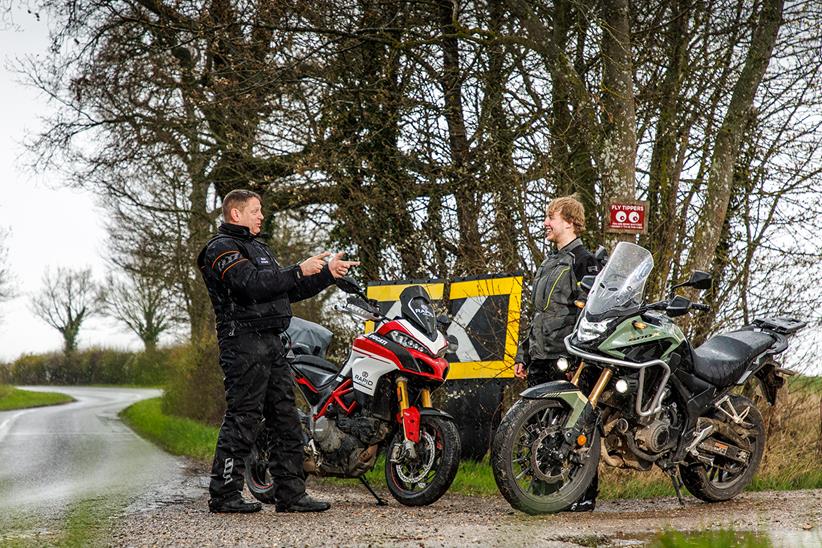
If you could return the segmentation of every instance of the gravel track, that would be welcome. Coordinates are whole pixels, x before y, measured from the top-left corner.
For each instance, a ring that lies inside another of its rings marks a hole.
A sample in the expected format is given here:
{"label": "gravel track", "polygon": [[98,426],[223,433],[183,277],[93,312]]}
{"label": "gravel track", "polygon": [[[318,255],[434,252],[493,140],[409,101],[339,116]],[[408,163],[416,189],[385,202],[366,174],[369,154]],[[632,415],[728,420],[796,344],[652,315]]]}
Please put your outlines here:
{"label": "gravel track", "polygon": [[248,515],[215,515],[207,512],[207,477],[197,474],[190,479],[201,495],[133,511],[125,516],[110,538],[114,545],[143,546],[291,546],[344,545],[441,546],[465,545],[530,546],[573,546],[640,545],[650,540],[661,530],[695,531],[720,528],[765,533],[778,546],[822,546],[822,490],[745,493],[732,501],[718,504],[706,504],[687,496],[683,508],[674,497],[639,500],[602,501],[594,513],[578,514],[569,513],[532,517],[513,511],[501,497],[474,497],[447,495],[431,507],[404,508],[384,493],[390,505],[378,508],[368,493],[355,482],[349,487],[309,484],[311,494],[332,502],[332,510],[321,514],[278,514],[269,505],[259,513]]}

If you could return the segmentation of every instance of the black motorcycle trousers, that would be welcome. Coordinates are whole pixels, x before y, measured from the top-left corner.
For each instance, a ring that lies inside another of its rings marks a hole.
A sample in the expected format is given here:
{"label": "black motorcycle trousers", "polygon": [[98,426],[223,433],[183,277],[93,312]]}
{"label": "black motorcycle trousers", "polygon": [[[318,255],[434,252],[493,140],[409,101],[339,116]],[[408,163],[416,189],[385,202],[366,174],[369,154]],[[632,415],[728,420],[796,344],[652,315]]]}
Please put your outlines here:
{"label": "black motorcycle trousers", "polygon": [[276,486],[274,494],[277,503],[289,504],[305,493],[305,475],[303,469],[303,440],[301,426],[296,410],[291,369],[284,357],[285,351],[278,335],[272,331],[243,333],[219,338],[220,364],[223,371],[227,408],[219,433],[211,474],[209,490],[212,500],[227,499],[238,496],[243,489],[245,464],[260,428],[261,419],[265,417],[265,426],[272,441],[269,469]]}

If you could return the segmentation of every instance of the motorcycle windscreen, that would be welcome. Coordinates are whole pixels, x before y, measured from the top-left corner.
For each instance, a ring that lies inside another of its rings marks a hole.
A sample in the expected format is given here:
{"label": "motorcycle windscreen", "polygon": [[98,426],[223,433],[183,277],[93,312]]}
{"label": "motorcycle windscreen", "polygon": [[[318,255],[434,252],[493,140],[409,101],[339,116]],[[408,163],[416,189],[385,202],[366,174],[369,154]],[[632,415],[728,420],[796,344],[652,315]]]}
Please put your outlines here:
{"label": "motorcycle windscreen", "polygon": [[613,309],[626,309],[640,306],[642,304],[645,285],[654,263],[651,253],[643,247],[627,242],[619,242],[605,267],[597,276],[588,298],[586,308],[588,314],[597,316]]}
{"label": "motorcycle windscreen", "polygon": [[424,288],[420,286],[409,286],[403,290],[400,295],[401,309],[402,317],[412,323],[431,340],[435,340],[437,336],[436,321],[436,317],[428,294]]}

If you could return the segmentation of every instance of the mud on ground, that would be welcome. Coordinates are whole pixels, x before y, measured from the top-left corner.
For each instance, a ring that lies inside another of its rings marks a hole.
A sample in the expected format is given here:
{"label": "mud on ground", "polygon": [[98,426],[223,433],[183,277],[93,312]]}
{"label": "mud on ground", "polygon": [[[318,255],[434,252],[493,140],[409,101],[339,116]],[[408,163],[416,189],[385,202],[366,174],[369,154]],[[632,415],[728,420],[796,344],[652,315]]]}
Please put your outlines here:
{"label": "mud on ground", "polygon": [[687,496],[682,507],[674,497],[639,500],[600,501],[594,513],[568,513],[532,517],[513,511],[501,497],[475,497],[448,495],[432,506],[419,508],[404,507],[382,492],[389,506],[377,507],[373,498],[355,481],[348,487],[309,483],[309,493],[333,503],[332,509],[322,514],[277,514],[270,505],[254,515],[210,514],[207,509],[207,476],[194,475],[188,497],[166,498],[164,503],[133,504],[110,538],[113,545],[142,546],[297,546],[340,545],[443,546],[485,545],[492,546],[618,546],[641,545],[653,540],[659,531],[670,529],[684,532],[717,529],[757,532],[767,536],[778,546],[822,546],[822,490],[746,493],[727,503],[707,504]]}

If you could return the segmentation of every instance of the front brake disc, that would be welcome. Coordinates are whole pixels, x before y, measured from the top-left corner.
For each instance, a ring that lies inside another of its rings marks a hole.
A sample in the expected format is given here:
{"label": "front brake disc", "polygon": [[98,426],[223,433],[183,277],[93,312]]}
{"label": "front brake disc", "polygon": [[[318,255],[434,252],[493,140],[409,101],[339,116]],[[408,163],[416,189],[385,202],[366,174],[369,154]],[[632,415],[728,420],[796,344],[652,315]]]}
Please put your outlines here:
{"label": "front brake disc", "polygon": [[[551,450],[543,446],[544,441],[548,438],[553,438],[558,432],[554,429],[545,429],[531,445],[531,466],[534,474],[534,478],[549,483],[565,482],[569,475],[569,471],[566,465],[554,462],[550,455],[545,455]],[[552,473],[557,468],[558,472]]]}

